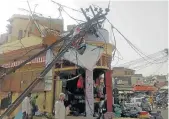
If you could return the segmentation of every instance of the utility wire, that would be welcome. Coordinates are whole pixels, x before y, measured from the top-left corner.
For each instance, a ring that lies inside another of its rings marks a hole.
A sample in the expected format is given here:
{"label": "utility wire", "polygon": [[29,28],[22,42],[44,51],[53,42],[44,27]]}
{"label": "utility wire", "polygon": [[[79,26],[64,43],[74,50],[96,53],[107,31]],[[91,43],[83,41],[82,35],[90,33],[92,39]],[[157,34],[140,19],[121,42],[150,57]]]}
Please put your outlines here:
{"label": "utility wire", "polygon": [[[133,60],[129,62],[119,65],[120,66],[129,66],[134,65],[141,62],[145,62],[146,61],[142,58],[138,58],[140,59]],[[161,54],[165,51],[162,50],[162,51],[149,55],[148,56],[155,59],[155,58],[160,56],[160,55],[164,56]]]}
{"label": "utility wire", "polygon": [[[153,63],[147,63],[148,64],[140,65],[140,66],[134,67],[135,70],[136,68],[140,68],[140,69],[137,70],[140,70],[142,69],[148,67],[154,64]],[[163,62],[160,62],[158,64],[165,63],[168,59],[167,59],[164,61]],[[161,57],[160,59],[164,59],[165,57]],[[158,59],[159,60],[159,59]],[[140,67],[141,67],[141,68]]]}
{"label": "utility wire", "polygon": [[45,36],[43,32],[41,30],[34,17],[29,3],[27,0],[27,2],[30,12],[32,19],[34,22],[34,23],[38,29],[40,33],[44,35]]}
{"label": "utility wire", "polygon": [[115,27],[114,26],[110,21],[106,18],[109,23],[110,23],[111,27],[117,31],[127,42],[134,51],[141,57],[148,62],[151,63],[150,61],[145,58],[148,57],[144,54],[144,56],[145,56],[147,57],[143,57],[142,55],[143,53],[139,50],[137,50],[139,49],[135,47],[123,34]]}
{"label": "utility wire", "polygon": [[[66,12],[66,10],[63,7],[66,7],[58,3],[57,2],[51,1],[59,6],[59,8],[64,11],[68,16],[77,22],[77,24],[79,24],[79,22],[78,21],[80,21],[80,22],[86,22],[82,20],[80,20],[73,17],[71,15]],[[67,8],[67,7],[66,8]]]}

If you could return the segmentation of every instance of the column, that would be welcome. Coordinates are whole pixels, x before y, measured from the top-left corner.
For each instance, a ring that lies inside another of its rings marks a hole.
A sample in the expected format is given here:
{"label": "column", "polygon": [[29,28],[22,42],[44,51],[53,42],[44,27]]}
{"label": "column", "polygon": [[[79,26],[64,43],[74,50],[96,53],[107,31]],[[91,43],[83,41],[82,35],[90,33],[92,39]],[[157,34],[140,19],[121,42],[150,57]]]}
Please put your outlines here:
{"label": "column", "polygon": [[89,117],[93,117],[94,111],[94,101],[93,86],[93,71],[86,70],[86,76],[85,85],[86,83],[85,88],[85,100],[86,104],[85,102],[86,108],[86,117],[91,118]]}
{"label": "column", "polygon": [[112,92],[113,94],[112,89],[112,72],[113,71],[109,70],[107,71],[106,71],[105,75],[106,89],[107,103],[107,113],[105,115],[105,119],[112,119],[113,117],[113,111],[112,107],[113,101],[113,97]]}

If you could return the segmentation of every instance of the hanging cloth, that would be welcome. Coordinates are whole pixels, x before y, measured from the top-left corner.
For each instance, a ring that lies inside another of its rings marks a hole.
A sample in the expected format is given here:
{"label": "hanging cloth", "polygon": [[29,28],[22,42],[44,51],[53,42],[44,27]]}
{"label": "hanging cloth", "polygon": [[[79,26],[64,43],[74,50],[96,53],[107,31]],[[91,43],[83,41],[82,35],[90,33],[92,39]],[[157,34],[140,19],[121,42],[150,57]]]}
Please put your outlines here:
{"label": "hanging cloth", "polygon": [[83,78],[84,77],[80,76],[77,83],[77,88],[83,88],[84,87],[83,84],[84,80],[83,82]]}

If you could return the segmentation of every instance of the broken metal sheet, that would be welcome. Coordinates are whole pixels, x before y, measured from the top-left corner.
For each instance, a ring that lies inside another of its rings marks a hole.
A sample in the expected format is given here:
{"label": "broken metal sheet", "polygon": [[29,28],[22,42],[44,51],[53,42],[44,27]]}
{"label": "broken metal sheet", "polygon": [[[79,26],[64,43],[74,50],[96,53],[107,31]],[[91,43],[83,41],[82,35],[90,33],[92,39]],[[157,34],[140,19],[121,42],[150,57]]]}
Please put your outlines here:
{"label": "broken metal sheet", "polygon": [[67,51],[64,55],[63,57],[64,59],[69,61],[75,64],[87,69],[91,71],[95,68],[96,64],[100,58],[104,50],[103,47],[97,46],[86,44],[86,48],[83,54],[81,54],[83,55],[79,54],[77,50],[72,48]]}

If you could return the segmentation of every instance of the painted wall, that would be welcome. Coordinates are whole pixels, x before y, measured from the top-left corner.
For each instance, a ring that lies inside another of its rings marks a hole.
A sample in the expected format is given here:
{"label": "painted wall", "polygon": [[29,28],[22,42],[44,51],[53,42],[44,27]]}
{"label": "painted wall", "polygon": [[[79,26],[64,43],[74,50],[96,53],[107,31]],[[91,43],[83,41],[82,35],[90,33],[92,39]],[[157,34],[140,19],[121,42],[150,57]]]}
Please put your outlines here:
{"label": "painted wall", "polygon": [[23,32],[23,37],[25,34],[24,30],[25,32],[26,30],[26,37],[27,35],[27,31],[28,33],[30,23],[29,19],[21,19],[17,18],[19,19],[13,19],[12,23],[11,21],[12,30],[12,34],[11,32],[10,37],[13,37],[7,41],[9,42],[13,41],[18,40],[19,29],[20,30],[24,31]]}
{"label": "painted wall", "polygon": [[134,73],[134,71],[130,69],[128,69],[121,67],[117,67],[113,68],[113,77],[120,76],[132,76]]}
{"label": "painted wall", "polygon": [[132,75],[131,80],[132,85],[139,85],[137,84],[142,85],[143,84],[143,80],[144,78],[143,77],[133,76]]}

